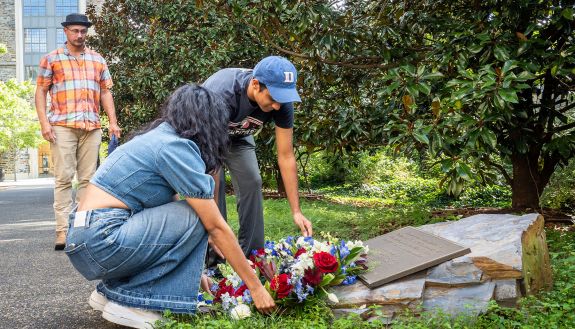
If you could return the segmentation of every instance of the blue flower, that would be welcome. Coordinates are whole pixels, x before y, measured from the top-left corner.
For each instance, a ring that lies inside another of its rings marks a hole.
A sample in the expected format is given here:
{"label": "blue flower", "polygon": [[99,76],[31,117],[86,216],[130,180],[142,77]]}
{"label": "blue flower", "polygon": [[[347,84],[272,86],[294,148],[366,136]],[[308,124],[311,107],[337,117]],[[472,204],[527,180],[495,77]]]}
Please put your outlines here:
{"label": "blue flower", "polygon": [[[307,299],[307,297],[310,293],[308,289],[304,289],[304,286],[301,279],[299,279],[295,284],[295,291],[298,298],[298,302],[300,302],[300,303]],[[307,284],[306,287],[309,287]]]}
{"label": "blue flower", "polygon": [[197,298],[198,302],[204,301],[204,297],[203,294],[199,293]]}
{"label": "blue flower", "polygon": [[308,293],[310,293],[310,294],[314,292],[314,288],[312,286],[308,285],[306,285]]}
{"label": "blue flower", "polygon": [[252,303],[253,299],[252,299],[250,291],[246,289],[243,294],[243,301],[245,304],[249,304]]}
{"label": "blue flower", "polygon": [[342,260],[350,254],[350,250],[349,249],[346,245],[345,241],[342,240],[339,247],[340,257]]}
{"label": "blue flower", "polygon": [[264,248],[267,249],[274,249],[275,243],[276,242],[270,241],[266,241],[264,245]]}
{"label": "blue flower", "polygon": [[293,236],[288,236],[285,241],[287,242],[285,243],[289,243],[288,244],[293,246],[294,240]]}
{"label": "blue flower", "polygon": [[215,276],[215,272],[216,272],[215,268],[208,268],[205,270],[205,274],[209,277],[213,277]]}
{"label": "blue flower", "polygon": [[305,236],[304,241],[312,246],[314,245],[314,241],[313,237],[306,237]]}
{"label": "blue flower", "polygon": [[333,256],[335,256],[336,252],[336,249],[334,245],[331,245],[330,254]]}
{"label": "blue flower", "polygon": [[357,280],[357,276],[355,275],[350,275],[352,276],[347,276],[342,283],[342,285],[350,285],[356,282]]}

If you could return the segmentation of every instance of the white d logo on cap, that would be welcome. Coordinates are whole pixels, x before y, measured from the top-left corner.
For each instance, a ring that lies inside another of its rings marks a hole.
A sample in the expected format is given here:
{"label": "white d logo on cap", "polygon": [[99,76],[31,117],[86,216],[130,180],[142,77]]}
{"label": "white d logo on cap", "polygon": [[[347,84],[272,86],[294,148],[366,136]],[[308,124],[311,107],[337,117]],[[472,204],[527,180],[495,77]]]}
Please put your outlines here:
{"label": "white d logo on cap", "polygon": [[285,79],[284,82],[287,83],[293,83],[294,81],[294,73],[292,72],[284,72]]}

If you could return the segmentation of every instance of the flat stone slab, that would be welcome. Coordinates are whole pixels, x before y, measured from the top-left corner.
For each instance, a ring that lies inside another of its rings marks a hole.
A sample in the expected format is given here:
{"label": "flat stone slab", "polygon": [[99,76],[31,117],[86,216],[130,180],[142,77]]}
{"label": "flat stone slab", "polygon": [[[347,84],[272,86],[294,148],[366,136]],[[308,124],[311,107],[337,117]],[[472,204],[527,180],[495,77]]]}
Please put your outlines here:
{"label": "flat stone slab", "polygon": [[[452,222],[445,222],[421,226],[421,230],[438,235],[470,248],[472,252],[465,256],[473,260],[474,265],[482,271],[484,279],[521,279],[524,285],[521,290],[528,294],[533,294],[543,289],[549,289],[552,285],[552,274],[544,227],[544,218],[540,215],[535,213],[519,216],[502,214],[480,214]],[[449,262],[457,262],[462,261],[457,258]]]}
{"label": "flat stone slab", "polygon": [[401,305],[403,309],[404,307],[414,308],[421,302],[425,286],[425,272],[420,272],[377,288],[371,289],[362,283],[357,283],[352,285],[335,287],[334,292],[340,300],[336,308],[342,308],[365,305]]}
{"label": "flat stone slab", "polygon": [[471,258],[467,256],[463,256],[450,261],[447,261],[437,266],[430,268],[427,272],[426,282],[430,285],[435,285],[458,286],[478,284],[482,283],[483,271],[476,266]]}
{"label": "flat stone slab", "polygon": [[404,227],[404,228],[388,233],[365,242],[370,251],[370,268],[368,272],[359,277],[369,288],[375,288],[397,279],[441,263],[447,260],[469,253],[470,249],[457,244],[439,236],[431,234],[413,227]]}
{"label": "flat stone slab", "polygon": [[453,316],[458,314],[477,315],[487,309],[489,301],[493,299],[495,291],[495,282],[487,282],[479,285],[463,287],[435,287],[437,286],[428,287],[425,291],[423,303],[423,308],[428,311],[439,311]]}
{"label": "flat stone slab", "polygon": [[[472,216],[458,221],[438,223],[419,227],[419,229],[452,241],[471,250],[469,254],[451,259],[440,264],[398,280],[387,283],[375,289],[371,289],[361,282],[348,286],[335,287],[332,291],[338,296],[339,302],[331,307],[342,313],[358,313],[367,319],[373,318],[373,314],[363,314],[374,310],[363,306],[379,305],[384,318],[391,317],[403,308],[415,310],[432,311],[440,309],[447,314],[478,314],[485,311],[490,300],[494,300],[503,306],[514,306],[518,298],[528,294],[534,294],[543,289],[549,289],[552,285],[551,270],[542,216],[538,214],[531,214],[520,216],[511,215],[489,214]],[[371,263],[371,250],[368,259]]]}

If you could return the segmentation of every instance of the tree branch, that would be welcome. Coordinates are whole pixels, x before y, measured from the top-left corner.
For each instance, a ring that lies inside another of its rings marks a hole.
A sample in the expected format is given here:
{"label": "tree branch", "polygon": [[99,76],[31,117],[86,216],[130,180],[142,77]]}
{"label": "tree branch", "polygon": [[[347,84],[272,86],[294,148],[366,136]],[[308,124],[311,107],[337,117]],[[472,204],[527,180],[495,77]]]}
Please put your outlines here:
{"label": "tree branch", "polygon": [[500,165],[492,162],[490,159],[486,158],[482,158],[481,160],[486,164],[495,168],[503,175],[507,183],[511,186],[512,186],[513,182],[513,178],[511,178],[503,166]]}
{"label": "tree branch", "polygon": [[[394,68],[399,66],[403,63],[399,62],[390,64],[356,64],[352,63],[362,59],[366,59],[366,57],[361,58],[357,58],[345,61],[335,61],[319,57],[319,56],[316,57],[303,54],[286,49],[271,41],[271,38],[268,33],[264,30],[259,29],[255,26],[244,20],[245,24],[255,30],[261,33],[270,46],[283,53],[296,57],[305,59],[314,60],[326,64],[352,68],[363,69],[375,68],[386,69]],[[369,59],[375,60],[376,56]],[[378,58],[379,60],[383,60],[382,58]]]}
{"label": "tree branch", "polygon": [[575,102],[571,104],[563,107],[558,110],[558,112],[563,114],[564,113],[574,108],[575,108]]}
{"label": "tree branch", "polygon": [[547,185],[551,177],[555,170],[556,165],[558,164],[561,158],[556,152],[551,153],[553,154],[548,154],[544,155],[544,164],[542,169],[540,172],[540,177],[539,182],[541,186],[539,187],[543,188]]}
{"label": "tree branch", "polygon": [[571,122],[571,123],[558,127],[551,132],[553,134],[559,133],[559,132],[567,130],[574,128],[575,128],[575,122]]}

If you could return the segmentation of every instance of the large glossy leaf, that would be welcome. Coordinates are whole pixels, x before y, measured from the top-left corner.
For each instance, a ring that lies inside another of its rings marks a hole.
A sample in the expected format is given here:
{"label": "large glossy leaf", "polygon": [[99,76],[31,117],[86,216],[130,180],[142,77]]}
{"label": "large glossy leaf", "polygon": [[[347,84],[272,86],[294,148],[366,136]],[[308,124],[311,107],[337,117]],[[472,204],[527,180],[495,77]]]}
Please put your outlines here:
{"label": "large glossy leaf", "polygon": [[498,61],[506,61],[509,59],[509,55],[508,51],[502,46],[498,45],[494,48],[494,55]]}
{"label": "large glossy leaf", "polygon": [[501,98],[507,102],[515,103],[519,103],[518,102],[517,92],[515,90],[511,89],[499,89],[498,92],[499,96],[501,96]]}

